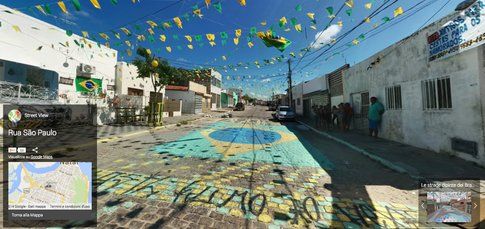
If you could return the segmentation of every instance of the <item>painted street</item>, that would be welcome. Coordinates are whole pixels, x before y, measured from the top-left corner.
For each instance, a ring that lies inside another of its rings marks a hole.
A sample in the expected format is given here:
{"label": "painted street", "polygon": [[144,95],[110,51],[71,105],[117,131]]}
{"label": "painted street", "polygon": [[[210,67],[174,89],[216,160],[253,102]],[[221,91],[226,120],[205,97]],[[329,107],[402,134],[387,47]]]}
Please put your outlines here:
{"label": "painted street", "polygon": [[233,112],[233,118],[215,118],[194,120],[185,125],[171,127],[102,140],[98,147],[98,174],[97,178],[98,192],[98,227],[115,228],[119,227],[134,228],[287,228],[291,227],[350,228],[378,227],[389,228],[417,228],[417,203],[416,184],[410,177],[390,170],[360,154],[344,146],[319,135],[297,122],[273,122],[267,107],[247,107],[246,111]]}

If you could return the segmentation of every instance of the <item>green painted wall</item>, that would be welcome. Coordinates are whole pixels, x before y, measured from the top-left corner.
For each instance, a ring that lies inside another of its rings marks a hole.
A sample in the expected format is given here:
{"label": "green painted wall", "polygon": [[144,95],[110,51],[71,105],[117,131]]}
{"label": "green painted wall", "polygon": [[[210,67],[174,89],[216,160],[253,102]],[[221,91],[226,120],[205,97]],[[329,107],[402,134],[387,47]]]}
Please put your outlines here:
{"label": "green painted wall", "polygon": [[224,108],[228,107],[228,95],[225,93],[221,93],[221,106]]}
{"label": "green painted wall", "polygon": [[238,97],[236,93],[234,91],[233,93],[234,107],[238,102]]}

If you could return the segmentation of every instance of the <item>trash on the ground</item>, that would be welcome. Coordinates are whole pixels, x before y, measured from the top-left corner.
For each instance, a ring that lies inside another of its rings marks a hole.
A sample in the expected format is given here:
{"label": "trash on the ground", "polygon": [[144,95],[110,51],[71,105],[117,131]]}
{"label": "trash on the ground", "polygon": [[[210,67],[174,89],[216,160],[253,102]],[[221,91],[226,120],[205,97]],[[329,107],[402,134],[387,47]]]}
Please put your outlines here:
{"label": "trash on the ground", "polygon": [[224,113],[226,114],[221,115],[221,118],[231,118],[232,116],[232,114],[228,113]]}

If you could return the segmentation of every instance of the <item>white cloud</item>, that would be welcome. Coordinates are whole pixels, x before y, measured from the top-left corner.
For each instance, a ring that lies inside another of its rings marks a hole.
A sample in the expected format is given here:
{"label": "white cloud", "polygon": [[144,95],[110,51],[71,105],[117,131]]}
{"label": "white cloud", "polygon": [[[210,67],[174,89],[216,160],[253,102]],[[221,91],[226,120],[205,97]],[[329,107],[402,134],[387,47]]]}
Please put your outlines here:
{"label": "white cloud", "polygon": [[70,25],[77,26],[77,22],[76,24],[73,20],[66,19],[64,18],[56,18],[58,19],[64,23]]}
{"label": "white cloud", "polygon": [[310,47],[313,49],[317,49],[322,47],[332,42],[332,41],[340,32],[342,28],[339,26],[335,24],[333,24],[326,29],[317,33],[315,36],[315,41],[311,43],[313,43],[314,44]]}
{"label": "white cloud", "polygon": [[60,17],[54,16],[53,17],[57,18],[66,23],[66,24],[77,25],[76,21],[79,21],[81,16],[82,17],[87,18],[91,18],[91,16],[88,12],[84,11],[74,11],[63,14]]}
{"label": "white cloud", "polygon": [[91,16],[90,13],[89,13],[85,11],[75,11],[75,13],[81,16],[86,17],[90,17]]}

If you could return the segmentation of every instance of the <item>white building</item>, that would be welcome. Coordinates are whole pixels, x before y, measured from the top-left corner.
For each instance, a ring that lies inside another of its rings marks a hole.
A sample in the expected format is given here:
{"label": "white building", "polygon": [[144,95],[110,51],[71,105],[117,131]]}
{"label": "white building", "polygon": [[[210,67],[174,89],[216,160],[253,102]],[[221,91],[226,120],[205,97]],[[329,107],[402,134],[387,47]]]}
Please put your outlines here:
{"label": "white building", "polygon": [[327,105],[336,106],[344,101],[343,90],[343,85],[342,81],[343,73],[350,66],[347,64],[323,76],[315,78],[311,80],[302,82],[292,87],[292,106],[297,114],[311,119],[314,116],[312,108],[314,106],[325,106]]}
{"label": "white building", "polygon": [[346,64],[341,67],[327,74],[327,79],[330,96],[330,104],[333,106],[337,106],[341,103],[345,103],[343,94],[343,72],[349,68],[349,64]]}
{"label": "white building", "polygon": [[178,86],[168,85],[166,88],[166,95],[169,99],[182,100],[182,114],[199,114],[204,112],[208,112],[210,109],[210,105],[211,95],[206,93],[207,91],[206,87],[200,84],[190,81],[189,81],[187,86]]}
{"label": "white building", "polygon": [[302,82],[292,87],[292,99],[291,106],[295,111],[296,114],[300,116],[303,116],[303,101],[302,103],[303,97],[303,88],[304,82]]}
{"label": "white building", "polygon": [[209,107],[213,110],[215,110],[221,108],[221,103],[222,81],[222,75],[218,72],[212,69],[208,69],[204,70],[201,70],[201,75],[203,76],[195,79],[194,78],[194,82],[195,82],[202,85],[206,87],[207,91],[207,94],[211,94],[211,102],[210,100],[211,106]]}
{"label": "white building", "polygon": [[221,108],[221,104],[222,80],[222,75],[218,72],[214,70],[211,70],[211,79],[210,92],[212,96],[211,104],[212,104],[211,108],[214,110]]}
{"label": "white building", "polygon": [[[485,23],[476,24],[477,19],[467,17],[462,11],[448,16],[432,24],[350,68],[344,74],[344,100],[352,102],[357,119],[355,124],[356,128],[366,129],[369,97],[376,96],[386,107],[381,126],[382,137],[442,153],[450,154],[485,165],[485,114],[485,53],[484,40]],[[478,12],[478,19],[485,20],[483,13]]]}
{"label": "white building", "polygon": [[305,82],[303,84],[303,93],[302,97],[303,101],[303,116],[308,117],[306,118],[311,118],[315,115],[312,108],[314,106],[324,106],[329,105],[330,101],[327,83],[327,76],[321,76]]}
{"label": "white building", "polygon": [[[133,98],[140,97],[141,101],[137,102],[143,107],[148,106],[150,99],[150,94],[154,92],[154,88],[150,78],[138,78],[138,71],[137,67],[131,64],[124,62],[118,62],[116,65],[116,95],[121,96],[125,95]],[[160,98],[163,98],[165,94],[165,88],[162,88],[160,92],[161,94]]]}
{"label": "white building", "polygon": [[2,24],[0,28],[0,89],[3,95],[0,102],[5,103],[42,103],[95,104],[102,107],[107,106],[108,98],[114,96],[115,74],[115,67],[117,59],[117,51],[69,32],[47,23],[7,7],[0,5],[0,20]]}

